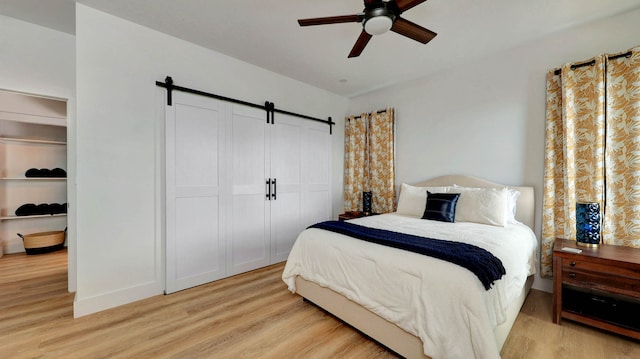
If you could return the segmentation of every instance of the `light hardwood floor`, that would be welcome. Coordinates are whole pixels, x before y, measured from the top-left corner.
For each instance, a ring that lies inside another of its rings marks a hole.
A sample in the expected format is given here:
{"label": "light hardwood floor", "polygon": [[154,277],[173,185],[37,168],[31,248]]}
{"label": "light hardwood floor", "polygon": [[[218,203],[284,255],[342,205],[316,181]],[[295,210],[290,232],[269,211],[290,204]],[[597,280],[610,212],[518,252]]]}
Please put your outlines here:
{"label": "light hardwood floor", "polygon": [[[66,252],[56,252],[42,255],[28,256],[21,254],[6,255],[0,259],[0,358],[397,358],[394,354],[312,305],[289,293],[280,278],[283,263],[166,296],[159,296],[77,319],[72,318],[73,294],[67,292]],[[502,358],[640,358],[640,343],[635,341],[565,321],[562,326],[551,324],[551,294],[532,290],[502,351]]]}

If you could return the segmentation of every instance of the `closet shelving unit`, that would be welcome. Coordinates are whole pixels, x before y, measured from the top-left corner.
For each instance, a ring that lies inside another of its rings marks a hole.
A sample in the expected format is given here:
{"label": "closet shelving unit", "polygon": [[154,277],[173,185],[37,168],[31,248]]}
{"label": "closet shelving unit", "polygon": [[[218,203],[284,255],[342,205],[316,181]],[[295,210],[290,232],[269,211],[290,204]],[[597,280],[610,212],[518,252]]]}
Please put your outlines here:
{"label": "closet shelving unit", "polygon": [[31,168],[63,168],[66,172],[66,102],[57,100],[0,91],[0,246],[5,254],[25,251],[23,245],[17,233],[26,234],[64,229],[66,225],[66,213],[19,216],[15,215],[16,209],[25,203],[66,203],[67,177],[25,177],[25,171]]}

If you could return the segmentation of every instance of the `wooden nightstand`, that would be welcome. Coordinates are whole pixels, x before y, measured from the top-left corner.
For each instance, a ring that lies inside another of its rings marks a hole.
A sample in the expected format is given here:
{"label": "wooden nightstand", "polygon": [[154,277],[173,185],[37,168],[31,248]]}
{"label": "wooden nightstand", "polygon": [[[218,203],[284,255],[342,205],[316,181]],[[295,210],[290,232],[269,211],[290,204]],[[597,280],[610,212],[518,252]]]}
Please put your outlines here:
{"label": "wooden nightstand", "polygon": [[[634,338],[640,340],[640,249],[602,244],[597,248],[579,247],[574,240],[556,239],[553,251],[554,290],[553,297],[553,322],[559,324],[562,318],[571,320]],[[564,247],[581,249],[582,253],[572,253],[560,250]]]}
{"label": "wooden nightstand", "polygon": [[[343,221],[358,218],[367,216],[363,213],[365,212],[357,211],[352,211],[354,212],[349,212],[343,213],[338,216],[339,221]],[[376,214],[371,213],[373,214],[369,214],[369,216],[376,215]]]}

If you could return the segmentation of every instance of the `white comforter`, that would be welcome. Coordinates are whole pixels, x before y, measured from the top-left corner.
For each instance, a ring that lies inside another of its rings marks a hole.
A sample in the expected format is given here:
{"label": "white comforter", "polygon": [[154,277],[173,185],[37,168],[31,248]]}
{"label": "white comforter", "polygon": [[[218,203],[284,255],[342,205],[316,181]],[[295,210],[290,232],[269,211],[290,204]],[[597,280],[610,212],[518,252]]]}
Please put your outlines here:
{"label": "white comforter", "polygon": [[432,238],[453,240],[473,244],[488,250],[502,261],[507,273],[487,292],[479,279],[469,270],[451,263],[419,254],[366,242],[339,234],[314,228],[303,231],[298,238],[290,254],[282,276],[290,291],[295,292],[295,276],[299,275],[303,278],[334,290],[420,338],[424,344],[424,353],[433,358],[500,358],[493,329],[505,320],[507,308],[520,292],[528,275],[535,273],[537,241],[533,231],[523,224],[513,224],[503,227],[469,223],[448,223],[425,220],[394,214],[387,214],[356,219],[352,223]]}

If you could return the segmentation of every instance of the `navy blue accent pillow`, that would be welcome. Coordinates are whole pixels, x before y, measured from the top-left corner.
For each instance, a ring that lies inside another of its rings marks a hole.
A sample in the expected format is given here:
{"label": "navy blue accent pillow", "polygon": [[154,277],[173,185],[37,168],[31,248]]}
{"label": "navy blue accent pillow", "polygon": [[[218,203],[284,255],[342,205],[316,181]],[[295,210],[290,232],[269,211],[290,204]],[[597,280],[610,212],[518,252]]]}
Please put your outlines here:
{"label": "navy blue accent pillow", "polygon": [[427,197],[425,210],[422,219],[426,219],[447,222],[454,222],[455,218],[455,212],[458,199],[460,195],[459,193],[432,193],[427,191]]}

